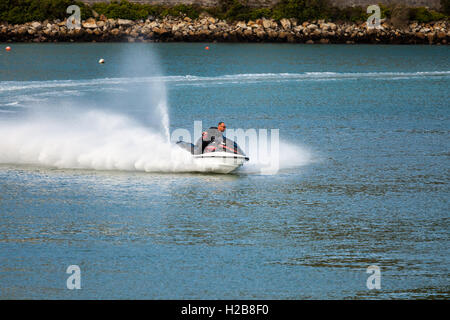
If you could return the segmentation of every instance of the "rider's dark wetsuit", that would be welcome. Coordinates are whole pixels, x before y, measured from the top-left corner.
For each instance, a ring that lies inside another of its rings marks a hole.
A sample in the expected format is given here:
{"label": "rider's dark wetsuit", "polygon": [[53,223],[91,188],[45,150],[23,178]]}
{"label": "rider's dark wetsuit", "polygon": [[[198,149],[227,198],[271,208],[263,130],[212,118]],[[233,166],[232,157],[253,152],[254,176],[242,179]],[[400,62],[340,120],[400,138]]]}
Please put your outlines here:
{"label": "rider's dark wetsuit", "polygon": [[217,127],[210,127],[208,130],[202,133],[202,137],[198,140],[194,148],[196,152],[196,154],[201,154],[203,153],[206,146],[212,142],[222,138],[223,134],[219,131]]}

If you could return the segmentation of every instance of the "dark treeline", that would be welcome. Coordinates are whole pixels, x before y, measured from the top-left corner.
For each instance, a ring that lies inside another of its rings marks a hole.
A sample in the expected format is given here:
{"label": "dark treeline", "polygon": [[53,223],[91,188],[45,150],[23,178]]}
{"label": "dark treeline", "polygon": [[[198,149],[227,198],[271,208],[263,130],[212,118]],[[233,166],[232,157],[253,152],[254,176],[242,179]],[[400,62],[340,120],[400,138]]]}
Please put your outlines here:
{"label": "dark treeline", "polygon": [[[66,0],[0,0],[0,22],[7,22],[13,24],[19,24],[32,21],[54,20],[58,19],[63,20],[67,15],[66,10],[68,6],[75,4],[81,8],[82,19],[86,19],[98,14],[115,19],[120,18],[134,20],[147,19],[148,17],[159,18],[170,16],[176,17],[187,16],[196,19],[203,11],[217,18],[229,21],[247,21],[265,17],[277,20],[284,18],[294,18],[301,22],[322,19],[333,21],[349,21],[353,22],[364,21],[368,18],[366,8],[358,7],[339,8],[331,6],[328,0],[282,0],[270,8],[252,8],[246,5],[244,0],[221,0],[219,6],[211,8],[205,8],[195,5],[176,5],[171,7],[159,5],[139,4],[126,1],[114,1],[110,3],[96,3],[89,6],[80,1]],[[439,12],[422,7],[416,8],[409,8],[398,6],[388,6],[380,5],[382,13],[382,18],[402,19],[408,21],[428,22],[446,19],[450,16],[450,0],[441,0],[441,8]]]}

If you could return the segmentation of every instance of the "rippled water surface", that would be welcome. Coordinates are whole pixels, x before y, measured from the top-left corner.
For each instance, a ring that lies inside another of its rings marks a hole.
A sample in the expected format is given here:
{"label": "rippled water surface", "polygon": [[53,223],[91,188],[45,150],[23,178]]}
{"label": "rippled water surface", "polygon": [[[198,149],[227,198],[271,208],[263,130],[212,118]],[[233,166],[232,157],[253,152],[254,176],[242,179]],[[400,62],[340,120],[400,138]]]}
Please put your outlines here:
{"label": "rippled water surface", "polygon": [[[430,46],[366,46],[259,44],[208,44],[211,50],[204,50],[205,44],[13,44],[11,52],[0,52],[0,298],[89,299],[382,299],[449,298],[449,206],[450,48]],[[257,170],[242,170],[230,175],[185,172],[184,157],[166,146],[163,133],[165,109],[170,117],[170,132],[177,128],[192,130],[195,119],[203,121],[204,128],[224,120],[229,128],[280,129],[281,148],[279,172],[275,174],[262,174]],[[82,290],[67,290],[67,266],[80,266]],[[366,283],[370,264],[381,269],[381,289],[368,290]],[[96,63],[101,57],[107,62],[103,65]]]}

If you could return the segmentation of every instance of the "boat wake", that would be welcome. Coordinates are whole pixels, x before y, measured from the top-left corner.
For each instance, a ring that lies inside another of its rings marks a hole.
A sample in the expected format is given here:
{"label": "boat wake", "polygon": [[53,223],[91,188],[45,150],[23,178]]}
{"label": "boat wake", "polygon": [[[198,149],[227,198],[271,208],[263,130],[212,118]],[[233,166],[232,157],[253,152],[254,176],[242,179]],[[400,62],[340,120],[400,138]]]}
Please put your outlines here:
{"label": "boat wake", "polygon": [[[357,80],[380,81],[403,81],[415,79],[433,79],[450,78],[450,71],[425,71],[423,72],[357,72],[353,73],[327,72],[279,73],[236,74],[215,76],[200,76],[184,75],[166,76],[107,78],[72,80],[22,81],[0,81],[0,110],[11,113],[21,113],[28,109],[33,109],[36,105],[47,104],[59,99],[73,98],[77,100],[86,95],[88,96],[94,93],[102,93],[116,97],[125,96],[125,92],[128,97],[141,96],[145,90],[140,90],[139,94],[130,94],[131,88],[139,87],[152,90],[151,94],[146,95],[147,100],[160,95],[160,100],[164,102],[165,86],[182,87],[207,87],[238,86],[244,84],[254,84],[296,82],[327,81],[352,81]],[[152,101],[155,106],[157,101]]]}
{"label": "boat wake", "polygon": [[289,73],[263,73],[237,74],[214,76],[201,76],[185,75],[163,76],[141,77],[127,78],[129,77],[115,78],[108,78],[77,80],[58,80],[36,81],[0,81],[0,94],[8,92],[29,92],[53,89],[67,90],[74,88],[82,91],[84,88],[88,90],[94,90],[98,87],[106,88],[119,86],[125,84],[165,83],[170,85],[185,86],[211,85],[231,83],[241,83],[283,81],[325,81],[353,79],[381,79],[388,80],[424,78],[450,77],[450,71],[425,71],[421,72],[319,72]]}

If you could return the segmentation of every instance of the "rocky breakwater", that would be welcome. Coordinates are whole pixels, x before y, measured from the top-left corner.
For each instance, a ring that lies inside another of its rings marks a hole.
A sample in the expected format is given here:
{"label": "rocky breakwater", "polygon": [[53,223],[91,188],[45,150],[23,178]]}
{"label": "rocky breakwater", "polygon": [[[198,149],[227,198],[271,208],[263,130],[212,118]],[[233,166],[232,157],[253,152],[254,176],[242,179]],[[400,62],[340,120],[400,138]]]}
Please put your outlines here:
{"label": "rocky breakwater", "polygon": [[0,42],[80,42],[88,41],[105,42],[171,42],[175,41],[198,42],[283,42],[312,44],[345,43],[349,44],[358,43],[409,44],[447,44],[450,40],[449,21],[440,21],[429,23],[422,23],[412,22],[401,27],[395,27],[387,21],[383,21],[379,29],[368,29],[365,22],[361,24],[351,23],[333,23],[322,20],[300,23],[293,19],[283,19],[276,21],[269,19],[258,19],[254,21],[247,21],[229,22],[211,17],[204,17],[193,20],[188,17],[155,19],[151,18],[145,20],[135,21],[120,19],[107,19],[104,15],[95,19],[91,18],[81,23],[81,28],[73,29],[67,28],[66,21],[54,21],[32,22],[20,25],[0,24]]}

